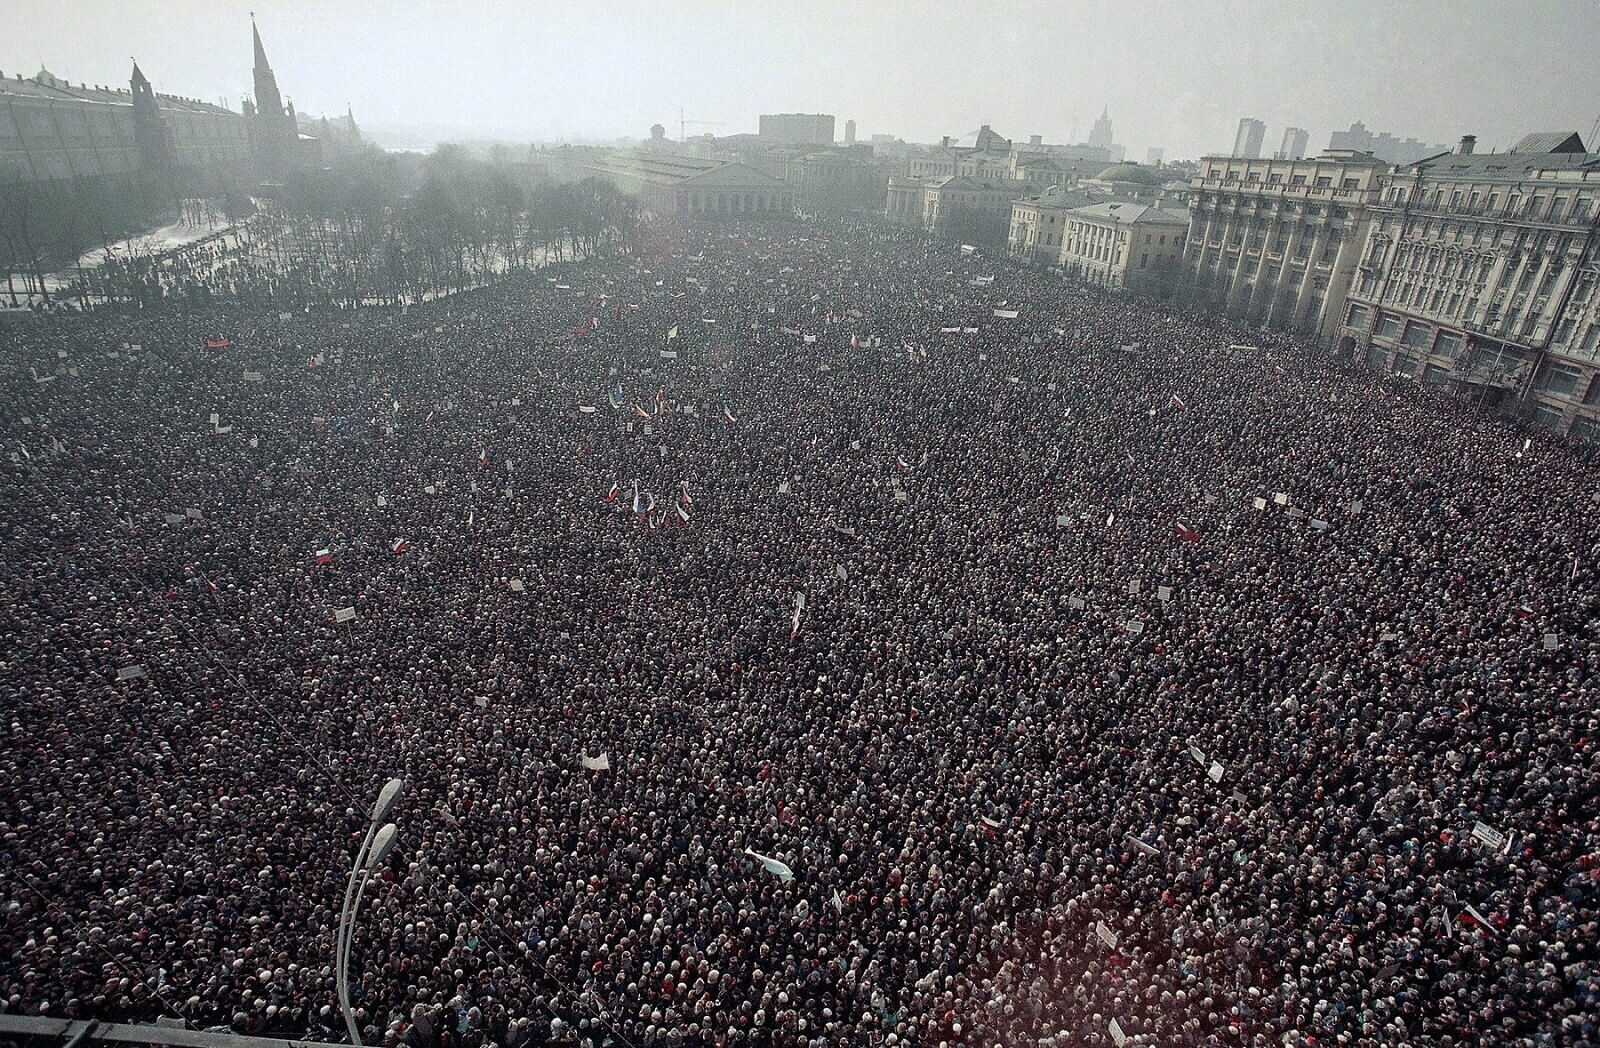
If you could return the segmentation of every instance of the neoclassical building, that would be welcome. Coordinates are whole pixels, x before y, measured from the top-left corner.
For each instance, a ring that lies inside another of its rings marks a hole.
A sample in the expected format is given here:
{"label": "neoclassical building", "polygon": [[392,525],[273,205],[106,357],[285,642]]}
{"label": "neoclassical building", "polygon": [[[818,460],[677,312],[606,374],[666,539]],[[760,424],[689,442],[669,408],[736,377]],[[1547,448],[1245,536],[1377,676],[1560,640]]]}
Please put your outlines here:
{"label": "neoclassical building", "polygon": [[1112,289],[1122,289],[1166,297],[1172,291],[1181,263],[1189,221],[1188,213],[1135,202],[1101,202],[1071,209],[1064,216],[1064,233],[1059,262],[1068,274]]}
{"label": "neoclassical building", "polygon": [[1576,132],[1528,134],[1509,153],[1477,153],[1472,135],[1463,138],[1457,150],[1400,167],[1370,206],[1372,220],[1342,318],[1340,348],[1370,364],[1503,406],[1546,427],[1594,441],[1600,440],[1600,221],[1600,154],[1589,152]]}
{"label": "neoclassical building", "polygon": [[643,206],[656,214],[683,216],[731,215],[789,216],[794,212],[794,190],[784,182],[739,162],[728,162],[686,154],[648,150],[619,150],[576,148],[552,153],[551,169],[575,178],[591,176],[607,179],[620,192],[638,197]]}
{"label": "neoclassical building", "polygon": [[1190,224],[1184,255],[1185,296],[1193,303],[1211,306],[1248,321],[1305,332],[1325,344],[1332,342],[1343,316],[1344,297],[1352,281],[1386,165],[1369,154],[1331,149],[1320,157],[1296,161],[1214,156],[1203,158],[1199,172],[1191,179]]}
{"label": "neoclassical building", "polygon": [[924,179],[907,176],[895,176],[890,179],[887,192],[886,215],[893,222],[917,226],[938,235],[956,236],[997,249],[1004,249],[1012,202],[1033,192],[1037,187],[1030,183],[1004,179],[983,179],[958,175],[949,175],[938,178]]}

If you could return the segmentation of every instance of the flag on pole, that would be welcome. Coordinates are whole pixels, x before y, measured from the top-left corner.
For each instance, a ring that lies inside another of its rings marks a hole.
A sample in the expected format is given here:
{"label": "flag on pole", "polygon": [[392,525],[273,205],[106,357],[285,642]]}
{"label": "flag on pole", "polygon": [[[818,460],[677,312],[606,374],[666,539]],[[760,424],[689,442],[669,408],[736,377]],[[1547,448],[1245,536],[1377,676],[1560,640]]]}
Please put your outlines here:
{"label": "flag on pole", "polygon": [[620,493],[620,484],[616,481],[614,481],[605,499],[606,503],[615,503]]}
{"label": "flag on pole", "polygon": [[391,547],[393,553],[397,555],[403,554],[409,547],[409,541],[403,537],[395,539]]}
{"label": "flag on pole", "polygon": [[324,548],[316,550],[315,557],[315,563],[320,566],[326,566],[332,563],[333,555],[329,549]]}
{"label": "flag on pole", "polygon": [[669,330],[666,337],[670,341],[678,337],[678,326],[674,325]]}
{"label": "flag on pole", "polygon": [[1176,393],[1172,393],[1169,399],[1169,406],[1175,407],[1179,410],[1186,410],[1186,404]]}
{"label": "flag on pole", "polygon": [[726,424],[735,424],[737,420],[728,407],[724,406],[723,409],[723,419]]}
{"label": "flag on pole", "polygon": [[780,881],[786,882],[792,880],[794,876],[792,869],[781,861],[757,853],[747,847],[743,854],[754,859],[769,872],[778,877]]}
{"label": "flag on pole", "polygon": [[1189,542],[1199,542],[1201,538],[1200,534],[1192,529],[1183,521],[1179,519],[1174,526],[1174,532],[1182,541]]}
{"label": "flag on pole", "polygon": [[680,503],[675,508],[676,515],[681,524],[686,525],[689,523],[690,516],[686,508]]}
{"label": "flag on pole", "polygon": [[693,506],[693,500],[690,495],[687,480],[681,481],[682,495],[682,501],[685,506]]}

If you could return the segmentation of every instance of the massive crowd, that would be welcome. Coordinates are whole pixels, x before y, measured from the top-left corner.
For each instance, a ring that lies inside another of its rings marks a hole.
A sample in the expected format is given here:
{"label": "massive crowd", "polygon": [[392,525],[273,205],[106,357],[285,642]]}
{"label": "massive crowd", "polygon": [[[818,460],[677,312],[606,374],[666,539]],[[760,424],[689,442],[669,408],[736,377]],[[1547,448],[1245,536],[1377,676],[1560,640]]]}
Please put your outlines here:
{"label": "massive crowd", "polygon": [[426,1048],[617,1046],[1583,1045],[1595,1043],[1600,1003],[1600,712],[1596,700],[1597,472],[1577,450],[1474,411],[1468,403],[1291,344],[870,226],[649,226],[636,249],[407,309],[287,313],[223,298],[204,312],[94,312],[4,331],[0,689],[0,1008],[20,1014],[183,1020],[259,1034],[343,1039],[333,988],[334,936],[347,873],[380,785],[403,775],[399,842],[360,920],[351,964],[366,1042]]}

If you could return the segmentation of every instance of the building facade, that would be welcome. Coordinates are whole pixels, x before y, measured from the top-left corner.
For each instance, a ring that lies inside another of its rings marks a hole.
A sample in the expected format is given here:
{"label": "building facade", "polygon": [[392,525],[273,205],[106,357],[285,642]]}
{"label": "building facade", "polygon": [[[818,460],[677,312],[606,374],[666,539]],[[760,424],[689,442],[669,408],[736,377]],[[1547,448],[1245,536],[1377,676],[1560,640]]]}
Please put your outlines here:
{"label": "building facade", "polygon": [[811,153],[789,159],[784,162],[783,180],[792,189],[796,206],[810,212],[833,212],[863,210],[880,211],[885,207],[888,177],[888,166],[873,159],[867,146],[859,149]]}
{"label": "building facade", "polygon": [[1030,183],[992,179],[980,179],[957,175],[949,175],[940,178],[922,179],[909,176],[895,176],[889,180],[885,213],[890,221],[919,227],[933,234],[961,239],[965,242],[1005,251],[1012,202],[1034,192],[1037,188]]}
{"label": "building facade", "polygon": [[794,201],[791,188],[782,181],[739,162],[727,162],[686,154],[643,149],[613,150],[580,147],[553,151],[549,165],[556,176],[571,179],[598,177],[611,183],[620,193],[637,197],[643,207],[658,215],[685,217],[748,215],[779,217],[793,215]]}
{"label": "building facade", "polygon": [[1265,130],[1265,124],[1259,120],[1247,117],[1240,120],[1231,154],[1235,157],[1249,159],[1260,158]]}
{"label": "building facade", "polygon": [[1321,157],[1300,161],[1254,160],[1231,157],[1203,157],[1199,173],[1191,180],[1190,227],[1184,261],[1187,300],[1214,308],[1250,322],[1301,331],[1329,344],[1338,330],[1345,296],[1353,278],[1386,165],[1367,154],[1330,151]]}
{"label": "building facade", "polygon": [[1190,217],[1185,212],[1136,203],[1106,202],[1075,208],[1067,212],[1059,263],[1068,274],[1108,288],[1121,289],[1165,297],[1171,293],[1180,267]]}
{"label": "building facade", "polygon": [[823,114],[764,114],[759,116],[758,133],[762,140],[777,146],[826,147],[834,144],[835,116]]}
{"label": "building facade", "polygon": [[1055,265],[1060,264],[1065,238],[1068,213],[1075,208],[1110,201],[1100,191],[1083,188],[1071,188],[1061,185],[1051,185],[1042,191],[1013,201],[1007,240],[1007,253],[1013,259],[1030,264]]}
{"label": "building facade", "polygon": [[1588,152],[1576,132],[1529,134],[1508,153],[1479,154],[1470,135],[1457,150],[1399,168],[1372,206],[1372,225],[1343,317],[1340,348],[1367,363],[1505,407],[1547,428],[1593,441],[1600,440],[1600,232],[1600,154]]}
{"label": "building facade", "polygon": [[143,174],[164,178],[180,173],[239,168],[249,160],[249,145],[242,116],[219,105],[157,93],[135,62],[128,89],[69,84],[42,69],[33,78],[0,80],[0,179],[45,182],[128,177]]}

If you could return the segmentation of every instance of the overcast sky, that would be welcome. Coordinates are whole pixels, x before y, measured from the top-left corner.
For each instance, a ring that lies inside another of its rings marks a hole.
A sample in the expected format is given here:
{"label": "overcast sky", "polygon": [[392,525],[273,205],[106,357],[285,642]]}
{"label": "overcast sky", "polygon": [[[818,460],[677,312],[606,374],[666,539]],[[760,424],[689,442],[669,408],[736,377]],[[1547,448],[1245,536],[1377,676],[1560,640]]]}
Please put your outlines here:
{"label": "overcast sky", "polygon": [[962,134],[986,122],[1008,138],[1081,141],[1104,106],[1131,160],[1160,145],[1171,160],[1228,150],[1241,115],[1265,120],[1269,153],[1288,124],[1310,129],[1313,150],[1352,122],[1444,145],[1475,132],[1481,149],[1506,147],[1531,130],[1590,130],[1600,112],[1600,4],[1593,0],[1154,0],[1003,0],[912,3],[907,0],[649,0],[645,2],[586,0],[6,0],[0,19],[0,71],[32,75],[42,62],[62,79],[126,85],[132,55],[159,91],[237,104],[252,87],[249,12],[253,7],[280,87],[302,113],[342,113],[348,101],[363,127],[416,130],[419,144],[446,135],[532,139],[644,137],[658,120],[676,137],[680,107],[698,132],[754,132],[759,112],[825,112],[856,121],[860,138],[887,132],[914,142]]}

